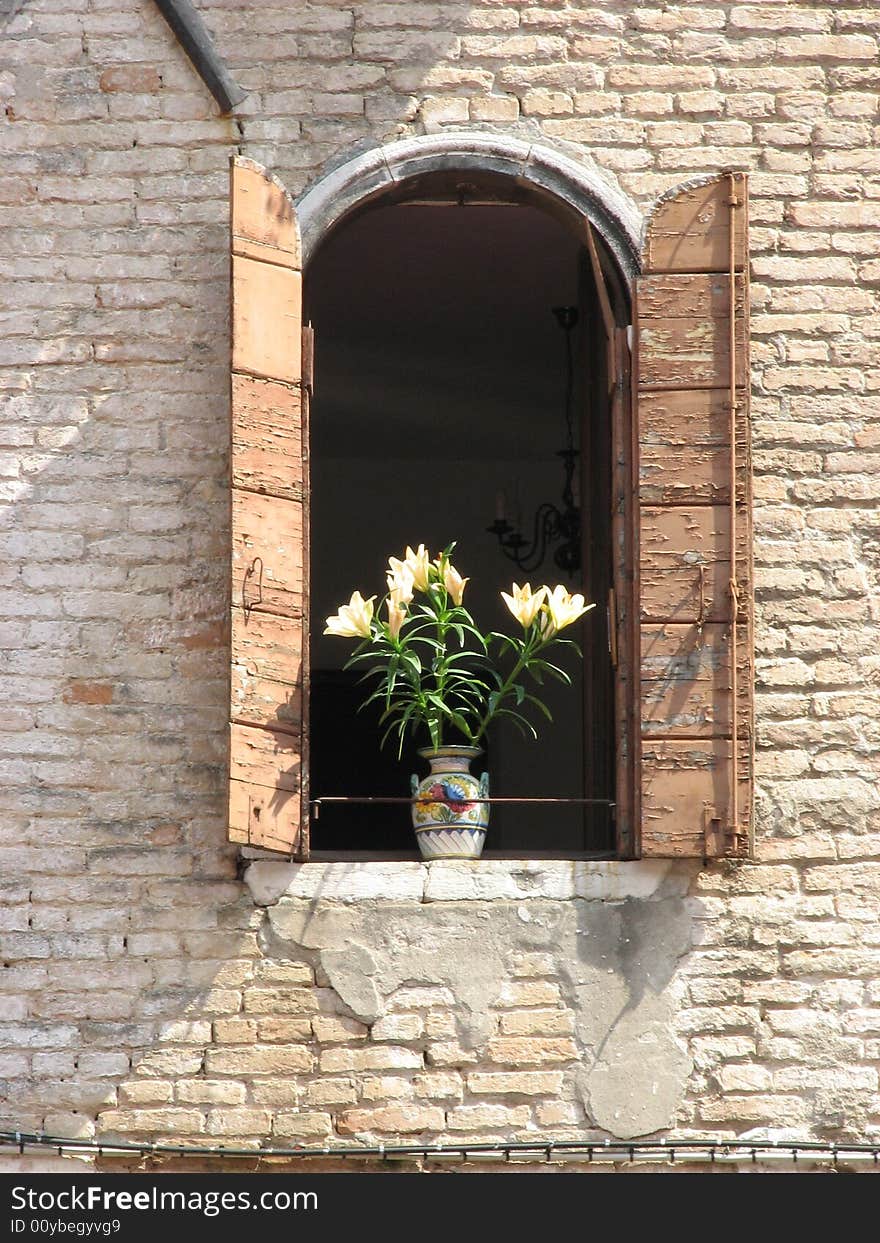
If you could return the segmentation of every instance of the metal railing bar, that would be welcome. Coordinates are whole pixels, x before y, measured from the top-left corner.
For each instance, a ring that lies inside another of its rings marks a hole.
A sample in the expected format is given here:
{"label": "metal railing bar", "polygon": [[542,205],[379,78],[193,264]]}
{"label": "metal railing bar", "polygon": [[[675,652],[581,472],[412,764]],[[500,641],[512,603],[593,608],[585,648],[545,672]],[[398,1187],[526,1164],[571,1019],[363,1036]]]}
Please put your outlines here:
{"label": "metal railing bar", "polygon": [[421,801],[426,801],[456,805],[463,803],[508,804],[547,804],[598,805],[615,808],[615,801],[607,799],[581,798],[497,796],[493,797],[466,797],[451,799],[444,796],[433,797],[424,800],[408,797],[348,796],[320,796],[311,800],[312,807],[329,803],[343,804],[347,803],[368,804],[404,804],[411,805]]}

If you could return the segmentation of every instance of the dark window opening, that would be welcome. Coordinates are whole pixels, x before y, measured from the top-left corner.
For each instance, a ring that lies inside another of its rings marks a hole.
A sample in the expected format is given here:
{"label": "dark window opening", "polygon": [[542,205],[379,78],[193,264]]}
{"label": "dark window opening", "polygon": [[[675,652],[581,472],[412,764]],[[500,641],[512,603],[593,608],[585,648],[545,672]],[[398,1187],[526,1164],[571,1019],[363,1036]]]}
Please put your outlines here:
{"label": "dark window opening", "polygon": [[[365,690],[342,666],[352,650],[349,641],[323,636],[324,621],[355,589],[382,597],[387,557],[423,541],[433,553],[456,539],[455,564],[471,579],[464,600],[483,629],[512,629],[517,625],[499,598],[512,582],[563,583],[597,603],[571,635],[584,647],[583,663],[571,651],[558,653],[574,685],[542,687],[555,722],[536,718],[537,743],[499,724],[474,770],[489,769],[493,795],[615,799],[614,692],[607,610],[611,582],[611,438],[604,338],[591,268],[581,235],[534,205],[467,200],[379,205],[348,219],[325,241],[306,272],[307,313],[316,330],[316,387],[311,409],[311,473],[312,489],[310,767],[312,796],[407,797],[410,773],[427,771],[409,739],[400,760],[391,741],[381,752],[375,712],[357,710]],[[529,535],[532,515],[540,502],[561,500],[565,435],[565,342],[552,307],[576,306],[574,404],[578,464],[575,487],[582,518],[582,568],[567,576],[553,564],[552,548],[540,568],[525,574],[502,554],[490,527],[502,493],[507,513]],[[556,804],[493,807],[484,856],[576,857],[614,852],[613,809]],[[407,806],[324,805],[311,827],[312,857],[335,853],[396,858],[418,858]]]}

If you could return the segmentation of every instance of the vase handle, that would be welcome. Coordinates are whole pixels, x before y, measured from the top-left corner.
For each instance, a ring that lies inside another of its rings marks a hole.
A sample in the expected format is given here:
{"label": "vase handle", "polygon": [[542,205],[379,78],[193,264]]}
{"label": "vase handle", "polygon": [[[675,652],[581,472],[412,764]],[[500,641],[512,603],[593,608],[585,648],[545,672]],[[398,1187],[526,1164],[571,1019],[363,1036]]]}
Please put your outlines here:
{"label": "vase handle", "polygon": [[484,799],[489,797],[489,774],[485,770],[480,777],[479,786],[479,791],[480,797]]}
{"label": "vase handle", "polygon": [[411,793],[414,799],[417,796],[420,780],[417,774],[412,774],[410,780]]}

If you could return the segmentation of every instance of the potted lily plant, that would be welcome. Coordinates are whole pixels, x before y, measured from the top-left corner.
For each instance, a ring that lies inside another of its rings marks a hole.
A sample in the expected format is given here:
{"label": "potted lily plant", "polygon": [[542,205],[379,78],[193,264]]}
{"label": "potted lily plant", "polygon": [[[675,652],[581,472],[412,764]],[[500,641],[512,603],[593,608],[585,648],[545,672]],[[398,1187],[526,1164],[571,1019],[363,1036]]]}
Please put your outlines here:
{"label": "potted lily plant", "polygon": [[[548,676],[570,685],[567,672],[547,658],[548,648],[565,645],[581,653],[576,643],[559,635],[592,607],[581,594],[570,594],[563,585],[533,588],[516,584],[501,597],[520,628],[520,633],[483,632],[462,602],[467,582],[451,562],[452,544],[433,559],[421,543],[415,551],[409,546],[403,558],[389,557],[387,592],[376,609],[376,594],[365,599],[358,591],[326,621],[325,634],[361,640],[344,667],[366,666],[364,680],[374,685],[361,706],[376,702],[381,706],[382,745],[396,735],[400,756],[406,734],[426,735],[431,743],[417,752],[431,766],[427,778],[411,777],[413,824],[423,858],[480,857],[489,820],[489,781],[486,772],[479,779],[468,771],[492,722],[504,716],[523,732],[536,739],[535,713],[551,719],[549,710],[536,691]],[[452,731],[462,741],[448,742]]]}

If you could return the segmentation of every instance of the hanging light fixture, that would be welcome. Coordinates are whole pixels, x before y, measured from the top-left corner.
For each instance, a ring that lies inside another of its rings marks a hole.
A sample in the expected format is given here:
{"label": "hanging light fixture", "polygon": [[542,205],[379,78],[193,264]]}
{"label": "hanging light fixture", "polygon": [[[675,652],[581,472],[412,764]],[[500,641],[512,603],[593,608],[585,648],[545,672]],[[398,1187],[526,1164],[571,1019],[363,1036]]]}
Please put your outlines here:
{"label": "hanging light fixture", "polygon": [[503,493],[499,494],[495,522],[486,529],[498,538],[500,550],[524,572],[531,572],[542,564],[549,548],[554,546],[553,559],[555,566],[571,577],[581,568],[581,514],[575,502],[573,486],[575,469],[579,453],[574,444],[573,377],[573,332],[578,320],[578,309],[571,306],[552,307],[552,312],[565,335],[566,371],[565,405],[566,447],[556,452],[563,462],[564,478],[560,505],[550,501],[542,502],[535,511],[530,539],[521,533],[518,515],[514,524],[506,520]]}

